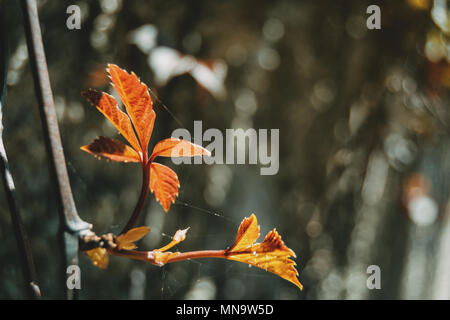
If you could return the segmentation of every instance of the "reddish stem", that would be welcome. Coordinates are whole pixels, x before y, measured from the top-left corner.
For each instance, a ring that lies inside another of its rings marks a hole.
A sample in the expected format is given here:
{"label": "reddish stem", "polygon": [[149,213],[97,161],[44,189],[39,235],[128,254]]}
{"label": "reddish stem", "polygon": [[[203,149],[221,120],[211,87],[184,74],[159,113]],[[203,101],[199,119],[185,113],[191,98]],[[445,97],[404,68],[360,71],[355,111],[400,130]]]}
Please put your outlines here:
{"label": "reddish stem", "polygon": [[129,220],[126,225],[123,229],[120,234],[123,234],[130,230],[136,224],[144,205],[149,192],[150,174],[150,166],[145,165],[147,164],[144,158],[144,162],[142,164],[142,168],[143,176],[141,192],[138,201],[134,210]]}
{"label": "reddish stem", "polygon": [[[166,263],[170,263],[185,260],[197,259],[202,258],[221,258],[226,259],[227,257],[226,250],[202,250],[200,251],[194,251],[179,253],[170,257]],[[108,253],[112,255],[119,256],[148,262],[153,264],[158,265],[155,260],[153,254],[152,256],[152,251],[144,251],[126,250],[112,249],[108,249]]]}
{"label": "reddish stem", "polygon": [[167,261],[167,263],[177,262],[178,261],[195,259],[204,258],[227,258],[226,251],[227,250],[202,250],[200,251],[193,251],[181,253],[177,254],[179,255],[174,256]]}

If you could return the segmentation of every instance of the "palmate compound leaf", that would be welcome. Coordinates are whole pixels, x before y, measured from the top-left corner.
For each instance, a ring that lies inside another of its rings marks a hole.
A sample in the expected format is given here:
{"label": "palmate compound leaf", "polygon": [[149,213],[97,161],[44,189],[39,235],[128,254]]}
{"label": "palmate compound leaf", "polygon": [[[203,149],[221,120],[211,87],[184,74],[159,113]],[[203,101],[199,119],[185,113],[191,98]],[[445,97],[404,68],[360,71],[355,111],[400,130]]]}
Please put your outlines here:
{"label": "palmate compound leaf", "polygon": [[101,137],[89,145],[81,147],[83,150],[97,156],[105,157],[114,161],[133,162],[140,161],[143,166],[150,169],[150,190],[154,193],[156,198],[167,212],[178,194],[179,183],[177,175],[169,168],[159,164],[153,164],[154,158],[158,156],[174,157],[181,156],[211,155],[209,151],[199,146],[186,141],[173,138],[166,139],[156,145],[152,157],[148,158],[148,145],[153,129],[156,116],[152,106],[152,102],[146,85],[140,81],[135,73],[129,73],[115,65],[109,64],[107,70],[113,85],[125,106],[128,115],[120,110],[115,99],[111,95],[91,90],[82,93],[107,119],[111,121],[114,125],[130,144],[138,156],[138,160],[131,149],[117,140]]}
{"label": "palmate compound leaf", "polygon": [[134,228],[125,233],[118,236],[115,241],[118,247],[118,249],[126,249],[131,250],[137,248],[137,247],[134,243],[142,238],[147,234],[150,232],[150,228],[146,226],[142,226],[140,227]]}
{"label": "palmate compound leaf", "polygon": [[137,139],[132,126],[130,119],[127,114],[120,110],[115,99],[110,95],[106,93],[93,90],[86,91],[82,91],[82,95],[86,98],[109,120],[118,130],[122,135],[138,153],[140,149],[140,145]]}
{"label": "palmate compound leaf", "polygon": [[79,148],[95,156],[104,157],[113,161],[122,162],[140,162],[140,157],[134,149],[123,143],[117,140],[101,136],[88,145],[83,146]]}
{"label": "palmate compound leaf", "polygon": [[169,209],[172,202],[173,204],[178,194],[178,189],[180,185],[177,174],[173,170],[168,167],[158,163],[152,162],[150,166],[150,191],[154,194],[156,199],[162,206],[166,213]]}
{"label": "palmate compound leaf", "polygon": [[114,87],[121,99],[133,124],[139,139],[143,153],[147,153],[148,145],[153,129],[155,118],[155,113],[152,107],[152,101],[149,94],[147,86],[141,82],[134,72],[130,74],[126,71],[113,64],[109,64],[107,69]]}
{"label": "palmate compound leaf", "polygon": [[260,233],[260,229],[258,225],[256,216],[253,213],[249,218],[245,218],[240,225],[236,239],[234,244],[225,251],[226,258],[232,260],[249,264],[273,273],[289,281],[297,286],[301,291],[303,287],[297,278],[298,273],[295,267],[295,262],[289,257],[295,257],[295,253],[285,245],[277,231],[275,229],[269,232],[262,243],[255,243]]}

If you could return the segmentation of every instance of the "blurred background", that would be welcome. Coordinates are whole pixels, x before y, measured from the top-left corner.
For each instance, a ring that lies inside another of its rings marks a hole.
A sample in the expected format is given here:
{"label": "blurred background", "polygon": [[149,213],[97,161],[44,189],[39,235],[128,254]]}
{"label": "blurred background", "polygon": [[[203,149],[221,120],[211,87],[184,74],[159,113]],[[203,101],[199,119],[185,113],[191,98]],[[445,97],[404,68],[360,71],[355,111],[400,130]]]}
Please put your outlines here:
{"label": "blurred background", "polygon": [[[119,137],[112,125],[79,94],[89,87],[113,93],[104,69],[109,62],[135,72],[151,89],[157,118],[150,146],[182,126],[193,133],[194,120],[201,120],[204,128],[280,129],[280,162],[278,175],[262,176],[258,165],[175,165],[169,160],[160,160],[175,170],[181,181],[180,195],[168,213],[150,196],[139,224],[151,226],[151,233],[138,244],[141,249],[154,249],[166,244],[177,229],[191,227],[186,240],[176,247],[181,251],[225,248],[233,243],[240,221],[254,212],[261,226],[261,238],[275,226],[288,246],[295,251],[302,293],[292,284],[276,276],[238,262],[210,259],[172,263],[162,268],[113,256],[107,270],[100,270],[80,253],[82,299],[450,299],[450,137],[449,133],[450,41],[450,12],[446,0],[360,1],[199,1],[139,1],[135,0],[63,1],[37,1],[50,76],[72,188],[80,217],[93,224],[96,233],[120,232],[133,209],[140,190],[141,172],[137,165],[99,161],[78,149],[99,135]],[[4,116],[4,139],[44,299],[62,298],[62,285],[59,281],[60,255],[56,198],[52,192],[36,99],[28,60],[19,2],[2,1],[9,41],[9,68]],[[24,298],[20,264],[6,200],[0,191],[0,299]],[[366,8],[373,3],[381,7],[381,30],[368,30]],[[81,8],[81,30],[68,30],[66,7],[74,4]],[[366,267],[377,264],[381,270],[381,290],[368,290]]]}

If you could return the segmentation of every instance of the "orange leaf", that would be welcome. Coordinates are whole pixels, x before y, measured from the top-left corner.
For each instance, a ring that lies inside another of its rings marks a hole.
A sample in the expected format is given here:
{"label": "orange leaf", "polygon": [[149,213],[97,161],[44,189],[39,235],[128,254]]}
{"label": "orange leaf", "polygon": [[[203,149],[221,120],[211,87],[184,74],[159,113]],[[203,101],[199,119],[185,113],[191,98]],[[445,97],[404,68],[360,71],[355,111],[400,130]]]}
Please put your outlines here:
{"label": "orange leaf", "polygon": [[94,155],[104,157],[114,161],[121,162],[139,162],[140,158],[136,151],[127,145],[117,140],[101,136],[96,139],[90,144],[81,147],[82,150]]}
{"label": "orange leaf", "polygon": [[95,248],[84,252],[92,261],[94,265],[102,269],[106,269],[108,264],[108,257],[107,250],[103,248]]}
{"label": "orange leaf", "polygon": [[259,237],[260,235],[260,229],[257,223],[256,215],[252,214],[249,218],[245,218],[241,223],[239,228],[235,242],[228,250],[230,252],[236,252],[244,250],[250,248]]}
{"label": "orange leaf", "polygon": [[113,124],[123,136],[131,145],[136,151],[140,151],[140,146],[133,129],[130,119],[127,114],[126,114],[120,110],[115,99],[110,95],[106,93],[102,93],[94,90],[90,90],[86,91],[82,91],[82,95],[88,99],[107,119],[113,123]]}
{"label": "orange leaf", "polygon": [[275,229],[269,232],[262,243],[254,243],[259,236],[259,226],[258,226],[256,217],[253,213],[250,217],[243,220],[240,226],[235,243],[230,248],[225,251],[226,258],[232,260],[249,264],[273,273],[291,282],[296,285],[302,290],[302,286],[297,278],[298,273],[294,266],[297,264],[288,257],[295,257],[295,253],[285,245],[280,236]]}
{"label": "orange leaf", "polygon": [[158,156],[171,157],[181,157],[205,155],[210,156],[211,154],[208,150],[200,146],[185,140],[174,138],[168,138],[158,142],[154,148],[150,159],[154,159]]}
{"label": "orange leaf", "polygon": [[157,200],[162,206],[165,212],[169,210],[171,203],[173,203],[178,195],[178,189],[180,185],[177,175],[173,170],[168,167],[158,163],[152,162],[150,170],[150,190],[154,193]]}
{"label": "orange leaf", "polygon": [[127,112],[131,119],[136,130],[143,152],[147,153],[148,144],[152,133],[155,119],[155,113],[152,108],[152,102],[146,85],[139,80],[137,76],[133,72],[130,74],[124,70],[113,64],[109,64],[107,70],[114,86],[126,108]]}
{"label": "orange leaf", "polygon": [[119,235],[116,239],[116,244],[118,245],[118,249],[129,249],[127,250],[135,249],[137,246],[132,242],[135,242],[139,240],[144,237],[144,236],[150,232],[150,228],[146,226],[142,226],[142,227],[133,228],[124,234]]}

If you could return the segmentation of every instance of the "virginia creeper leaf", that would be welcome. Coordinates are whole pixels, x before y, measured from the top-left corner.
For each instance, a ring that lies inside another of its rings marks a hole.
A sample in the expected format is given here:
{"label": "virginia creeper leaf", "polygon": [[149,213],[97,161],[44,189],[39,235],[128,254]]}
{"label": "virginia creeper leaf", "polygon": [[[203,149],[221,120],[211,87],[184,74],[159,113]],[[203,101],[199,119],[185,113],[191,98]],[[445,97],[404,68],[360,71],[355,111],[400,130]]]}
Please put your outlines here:
{"label": "virginia creeper leaf", "polygon": [[168,167],[158,163],[152,162],[150,170],[150,190],[155,196],[157,200],[162,206],[165,212],[169,210],[171,203],[173,203],[178,195],[178,189],[180,185],[177,174],[173,170]]}
{"label": "virginia creeper leaf", "polygon": [[123,143],[117,140],[101,136],[96,139],[90,144],[81,147],[82,150],[94,155],[104,157],[114,161],[121,162],[140,162],[140,157],[134,149]]}
{"label": "virginia creeper leaf", "polygon": [[106,93],[93,90],[82,91],[82,94],[85,97],[115,126],[122,135],[131,145],[136,151],[140,151],[140,146],[133,129],[130,119],[127,114],[120,110],[115,99],[110,95]]}
{"label": "virginia creeper leaf", "polygon": [[170,206],[178,195],[179,182],[176,173],[169,168],[159,164],[153,164],[154,158],[158,156],[172,157],[185,156],[210,155],[209,151],[188,141],[172,138],[166,139],[156,144],[152,156],[148,158],[148,145],[153,129],[156,116],[152,106],[152,101],[146,85],[139,80],[135,73],[129,73],[113,64],[108,64],[108,72],[113,85],[123,103],[128,114],[120,110],[115,99],[111,95],[91,90],[82,93],[106,118],[112,122],[119,131],[130,144],[132,148],[128,147],[117,140],[101,137],[89,145],[83,146],[82,150],[98,156],[106,157],[114,161],[135,162],[140,161],[143,166],[149,166],[144,169],[150,168],[150,180],[149,187],[166,212],[169,210]]}
{"label": "virginia creeper leaf", "polygon": [[143,152],[147,153],[148,144],[152,133],[155,119],[155,113],[152,107],[152,102],[146,85],[140,81],[134,72],[130,74],[124,70],[113,64],[109,64],[107,70],[110,75],[113,85],[120,97],[131,119],[138,136]]}
{"label": "virginia creeper leaf", "polygon": [[295,267],[295,262],[289,257],[295,257],[295,253],[285,245],[277,231],[274,229],[268,233],[262,243],[254,243],[259,236],[260,231],[256,217],[253,213],[250,217],[243,220],[239,228],[235,243],[229,248],[225,252],[227,259],[241,262],[249,264],[273,273],[289,281],[297,286],[302,290],[302,286],[297,277],[298,273]]}
{"label": "virginia creeper leaf", "polygon": [[134,228],[125,233],[118,236],[115,241],[118,247],[118,249],[126,249],[130,250],[138,247],[132,242],[135,242],[139,240],[144,237],[144,236],[150,232],[150,228],[146,226],[142,226],[140,227]]}
{"label": "virginia creeper leaf", "polygon": [[167,138],[157,143],[154,148],[150,159],[154,159],[158,156],[169,157],[181,157],[205,155],[210,156],[210,152],[206,149],[198,145],[185,140],[174,138]]}

